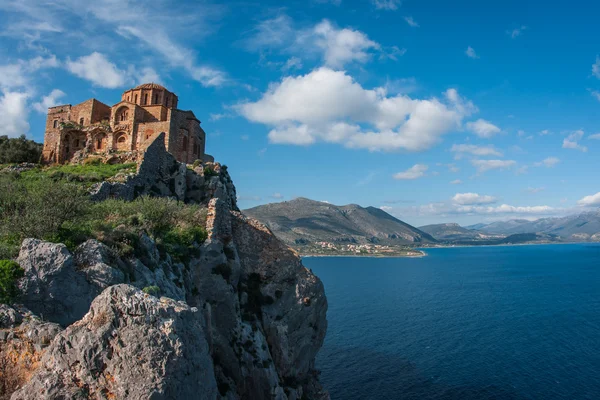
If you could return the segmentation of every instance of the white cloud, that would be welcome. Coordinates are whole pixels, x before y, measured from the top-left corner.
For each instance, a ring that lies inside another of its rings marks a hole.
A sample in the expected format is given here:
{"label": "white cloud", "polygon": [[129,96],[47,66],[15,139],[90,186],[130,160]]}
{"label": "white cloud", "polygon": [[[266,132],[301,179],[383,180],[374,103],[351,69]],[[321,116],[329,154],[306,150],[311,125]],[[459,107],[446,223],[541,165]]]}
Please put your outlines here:
{"label": "white cloud", "polygon": [[460,213],[491,214],[550,214],[556,211],[554,208],[546,205],[536,206],[514,206],[506,204],[503,204],[495,207],[487,206],[489,207],[479,206],[465,206],[459,207],[457,211]]}
{"label": "white cloud", "polygon": [[480,58],[476,53],[474,49],[470,46],[469,45],[467,49],[465,52],[466,55],[471,58],[476,59]]}
{"label": "white cloud", "polygon": [[48,95],[43,97],[41,101],[33,104],[33,108],[40,113],[45,114],[48,112],[48,108],[58,105],[59,99],[65,96],[64,92],[58,89],[53,89]]}
{"label": "white cloud", "polygon": [[405,16],[404,18],[406,22],[407,22],[409,26],[414,27],[420,27],[420,25],[414,20],[412,16]]}
{"label": "white cloud", "polygon": [[590,135],[586,138],[596,140],[600,140],[600,133],[597,133],[595,134]]}
{"label": "white cloud", "polygon": [[512,160],[497,160],[499,159],[491,160],[481,160],[477,159],[475,160],[471,160],[472,165],[477,168],[478,173],[483,173],[490,170],[498,169],[502,170],[511,168],[516,165],[516,161]]}
{"label": "white cloud", "polygon": [[288,71],[294,69],[301,69],[303,66],[301,59],[297,57],[293,56],[294,57],[289,58],[286,62],[282,68],[283,71]]}
{"label": "white cloud", "polygon": [[29,111],[27,105],[27,101],[29,94],[22,92],[14,92],[4,91],[0,97],[0,121],[3,121],[0,125],[0,136],[5,135],[9,137],[16,137],[28,133],[29,129],[28,117]]}
{"label": "white cloud", "polygon": [[597,193],[593,195],[586,196],[579,200],[578,203],[579,206],[589,207],[596,206],[600,206],[600,192]]}
{"label": "white cloud", "polygon": [[592,66],[592,73],[596,78],[600,79],[600,56],[596,56],[596,61]]}
{"label": "white cloud", "polygon": [[455,204],[464,205],[478,205],[495,203],[497,201],[495,197],[487,195],[482,195],[475,193],[458,193],[453,196],[452,200]]}
{"label": "white cloud", "polygon": [[218,69],[205,65],[197,65],[194,60],[195,56],[192,51],[174,42],[162,29],[154,30],[142,30],[134,26],[119,26],[117,32],[125,37],[134,37],[146,43],[150,48],[164,56],[171,66],[183,68],[192,78],[207,87],[216,86],[222,86],[228,81],[225,73]]}
{"label": "white cloud", "polygon": [[133,70],[132,74],[134,75],[138,84],[147,83],[161,83],[160,77],[154,69],[150,67],[144,67],[139,71]]}
{"label": "white cloud", "polygon": [[512,30],[507,31],[507,34],[513,39],[514,39],[522,35],[523,31],[527,29],[527,26],[523,25],[520,27],[516,28]]}
{"label": "white cloud", "polygon": [[540,135],[547,135],[551,133],[550,131],[546,129],[547,130],[542,130],[540,133]]}
{"label": "white cloud", "polygon": [[324,20],[315,27],[313,33],[315,37],[315,45],[321,49],[324,55],[325,65],[336,68],[341,68],[346,64],[354,61],[362,63],[366,62],[370,56],[370,50],[376,50],[380,49],[380,45],[367,37],[367,35],[359,31],[350,29],[338,29],[332,25],[330,21]]}
{"label": "white cloud", "polygon": [[397,10],[401,5],[401,0],[372,0],[372,3],[375,5],[376,9],[391,10]]}
{"label": "white cloud", "polygon": [[538,167],[543,166],[550,168],[554,166],[560,162],[560,159],[556,157],[549,157],[539,162],[534,163],[534,166]]}
{"label": "white cloud", "polygon": [[569,149],[573,149],[578,150],[583,152],[587,152],[587,147],[579,144],[578,141],[583,138],[584,132],[583,130],[578,130],[571,133],[568,137],[563,140],[562,148]]}
{"label": "white cloud", "polygon": [[[304,29],[295,29],[293,20],[285,14],[281,14],[276,17],[258,23],[242,43],[247,50],[261,52],[261,58],[265,57],[263,51],[276,49],[286,54],[294,54],[282,67],[283,71],[301,67],[301,57],[322,57],[324,65],[336,68],[341,68],[350,63],[364,63],[370,60],[375,53],[379,53],[381,58],[389,58],[395,60],[407,51],[394,46],[389,49],[385,49],[378,43],[368,38],[366,34],[358,30],[347,28],[339,28],[326,18],[314,26]],[[263,61],[268,65],[280,65],[283,63]]]}
{"label": "white cloud", "polygon": [[474,133],[478,136],[484,138],[490,138],[497,134],[501,132],[500,128],[487,121],[483,119],[479,119],[473,122],[468,122],[465,127],[470,131]]}
{"label": "white cloud", "polygon": [[463,180],[457,179],[452,181],[451,180],[450,184],[456,185],[464,183],[461,181]]}
{"label": "white cloud", "polygon": [[59,67],[59,63],[54,55],[52,55],[46,58],[40,56],[27,60],[19,60],[15,63],[11,64],[0,65],[0,89],[7,90],[23,87],[30,86],[30,77],[36,72],[42,69]]}
{"label": "white cloud", "polygon": [[480,146],[468,144],[455,144],[451,147],[450,151],[456,153],[457,158],[460,158],[462,154],[466,153],[478,156],[497,156],[501,157],[502,153],[497,150],[492,146]]}
{"label": "white cloud", "polygon": [[109,88],[116,88],[124,86],[127,82],[126,76],[126,72],[118,69],[116,65],[108,60],[102,53],[94,52],[87,56],[83,56],[74,61],[68,60],[66,66],[69,71],[80,78],[85,79],[100,87]]}
{"label": "white cloud", "polygon": [[323,67],[301,76],[284,78],[280,83],[271,85],[259,101],[237,104],[236,109],[249,120],[273,126],[268,136],[272,143],[284,143],[300,145],[308,145],[319,141],[342,144],[347,147],[368,149],[372,151],[395,151],[400,150],[419,151],[427,149],[439,142],[441,136],[461,126],[462,119],[478,110],[471,102],[462,98],[455,89],[446,90],[444,101],[434,98],[425,100],[413,99],[405,95],[387,96],[384,88],[365,89],[344,72]]}
{"label": "white cloud", "polygon": [[273,193],[270,197],[274,199],[283,199],[284,197],[281,193],[275,192],[277,193]]}
{"label": "white cloud", "polygon": [[384,211],[388,212],[393,210],[393,207],[389,206],[381,206],[380,209]]}
{"label": "white cloud", "polygon": [[428,166],[421,164],[416,164],[405,171],[394,174],[394,179],[399,180],[412,180],[417,179],[424,176],[426,171],[428,170]]}
{"label": "white cloud", "polygon": [[600,91],[590,91],[591,95],[599,101],[600,101]]}

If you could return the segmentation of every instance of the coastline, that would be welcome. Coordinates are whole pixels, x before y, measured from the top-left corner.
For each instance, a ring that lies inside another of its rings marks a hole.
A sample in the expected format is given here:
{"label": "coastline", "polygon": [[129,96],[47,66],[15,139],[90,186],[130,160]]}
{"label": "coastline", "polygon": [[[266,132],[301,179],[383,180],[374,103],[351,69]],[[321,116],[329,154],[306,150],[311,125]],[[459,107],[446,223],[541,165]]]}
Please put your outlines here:
{"label": "coastline", "polygon": [[419,249],[420,254],[410,255],[401,255],[397,254],[391,255],[385,255],[377,254],[379,255],[369,254],[364,255],[350,254],[305,254],[299,253],[301,258],[328,257],[342,257],[365,258],[423,258],[429,255],[423,250]]}

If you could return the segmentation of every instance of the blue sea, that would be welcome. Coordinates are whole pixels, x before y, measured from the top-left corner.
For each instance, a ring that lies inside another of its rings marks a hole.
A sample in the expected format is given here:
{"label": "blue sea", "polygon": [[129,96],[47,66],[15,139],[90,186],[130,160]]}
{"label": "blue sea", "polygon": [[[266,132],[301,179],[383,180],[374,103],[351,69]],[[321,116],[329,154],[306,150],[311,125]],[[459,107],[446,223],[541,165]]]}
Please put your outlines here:
{"label": "blue sea", "polygon": [[454,399],[458,400],[503,399],[600,399],[600,245],[588,244],[484,247],[427,249],[427,258],[305,258],[303,263],[323,280],[329,303],[327,337],[317,360],[317,368],[321,370],[321,380],[333,399]]}

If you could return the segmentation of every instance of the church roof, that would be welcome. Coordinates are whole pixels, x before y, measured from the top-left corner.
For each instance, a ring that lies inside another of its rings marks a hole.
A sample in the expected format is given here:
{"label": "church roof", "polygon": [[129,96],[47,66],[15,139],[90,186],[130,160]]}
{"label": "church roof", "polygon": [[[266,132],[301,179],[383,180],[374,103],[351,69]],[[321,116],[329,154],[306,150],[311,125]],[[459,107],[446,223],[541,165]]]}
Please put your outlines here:
{"label": "church roof", "polygon": [[130,90],[145,89],[152,89],[169,90],[164,87],[158,84],[154,83],[145,83],[140,85]]}

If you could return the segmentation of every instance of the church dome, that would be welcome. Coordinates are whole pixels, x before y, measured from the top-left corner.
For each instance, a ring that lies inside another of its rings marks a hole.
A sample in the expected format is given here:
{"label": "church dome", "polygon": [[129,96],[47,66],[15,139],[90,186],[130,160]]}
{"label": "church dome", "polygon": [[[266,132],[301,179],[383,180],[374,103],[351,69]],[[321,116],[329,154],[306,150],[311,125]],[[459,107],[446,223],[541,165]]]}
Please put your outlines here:
{"label": "church dome", "polygon": [[164,86],[154,83],[145,83],[140,85],[130,90],[147,89],[154,89],[167,90]]}

